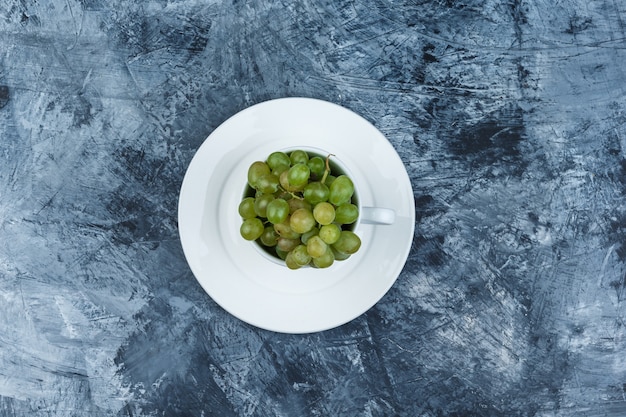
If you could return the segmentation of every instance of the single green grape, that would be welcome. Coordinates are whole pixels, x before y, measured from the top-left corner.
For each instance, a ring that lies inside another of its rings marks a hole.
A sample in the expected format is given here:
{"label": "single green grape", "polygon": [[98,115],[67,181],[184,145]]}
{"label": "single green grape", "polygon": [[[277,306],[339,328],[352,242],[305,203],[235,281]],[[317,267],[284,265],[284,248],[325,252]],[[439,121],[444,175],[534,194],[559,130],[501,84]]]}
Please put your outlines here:
{"label": "single green grape", "polygon": [[309,158],[308,154],[305,151],[301,150],[295,150],[290,153],[290,157],[291,165],[297,165],[295,164],[301,163],[305,164],[308,162]]}
{"label": "single green grape", "polygon": [[306,209],[302,208],[296,210],[290,217],[290,226],[293,231],[300,234],[305,233],[309,231],[315,226],[316,222],[312,212]]}
{"label": "single green grape", "polygon": [[354,232],[346,230],[342,230],[339,239],[333,244],[334,248],[340,252],[348,254],[353,254],[358,251],[361,245],[361,241],[359,237]]}
{"label": "single green grape", "polygon": [[288,202],[280,198],[276,198],[269,202],[266,208],[266,216],[268,220],[273,224],[278,224],[284,222],[287,218],[289,214],[289,206]]}
{"label": "single green grape", "polygon": [[288,239],[283,237],[279,237],[277,240],[277,248],[283,251],[288,252],[289,252],[299,245],[301,243],[299,239]]}
{"label": "single green grape", "polygon": [[318,236],[312,236],[308,241],[306,245],[308,254],[313,258],[316,258],[321,256],[325,253],[329,246]]}
{"label": "single green grape", "polygon": [[334,257],[336,261],[342,261],[348,259],[351,255],[339,251],[333,246],[335,245],[331,245],[331,249],[333,253]]}
{"label": "single green grape", "polygon": [[247,173],[248,183],[251,187],[256,188],[256,184],[259,178],[263,176],[271,173],[269,166],[265,162],[259,161],[254,161],[250,166]]}
{"label": "single green grape", "polygon": [[255,217],[250,219],[245,219],[242,223],[240,227],[240,233],[243,238],[247,240],[252,241],[257,239],[263,234],[264,228],[263,223],[260,219]]}
{"label": "single green grape", "polygon": [[290,225],[290,216],[284,221],[280,223],[274,224],[274,228],[277,233],[280,237],[283,237],[291,239],[296,239],[300,238],[300,233],[293,231]]}
{"label": "single green grape", "polygon": [[297,209],[304,208],[310,211],[312,210],[312,207],[310,203],[305,200],[298,198],[291,198],[291,199],[286,202],[288,202],[290,214],[291,214],[297,210]]}
{"label": "single green grape", "polygon": [[327,202],[321,202],[314,207],[313,212],[314,219],[321,225],[327,225],[333,222],[335,218],[335,209],[333,205]]}
{"label": "single green grape", "polygon": [[285,260],[289,252],[284,251],[277,247],[274,249],[277,255],[281,260]]}
{"label": "single green grape", "polygon": [[358,208],[355,204],[349,203],[345,203],[338,206],[335,211],[336,214],[335,218],[335,222],[342,224],[350,224],[354,223],[357,219],[359,214]]}
{"label": "single green grape", "polygon": [[340,227],[333,223],[321,226],[319,230],[319,237],[326,243],[330,245],[336,242],[340,238],[341,231]]}
{"label": "single green grape", "polygon": [[254,207],[255,199],[252,197],[245,197],[240,203],[238,209],[239,214],[243,219],[247,219],[256,217],[256,213]]}
{"label": "single green grape", "polygon": [[294,248],[291,252],[293,258],[295,262],[301,266],[306,265],[310,263],[312,258],[308,253],[306,245],[301,244]]}
{"label": "single green grape", "polygon": [[278,191],[279,183],[279,177],[274,174],[271,173],[260,176],[262,177],[258,178],[256,183],[255,188],[259,191],[264,194],[272,194]]}
{"label": "single green grape", "polygon": [[317,180],[322,178],[326,168],[324,159],[318,156],[313,156],[315,157],[310,158],[307,164],[310,170],[311,176]]}
{"label": "single green grape", "polygon": [[304,265],[300,265],[296,260],[294,256],[294,252],[293,250],[289,252],[288,252],[284,260],[286,265],[289,269],[294,270],[301,268]]}
{"label": "single green grape", "polygon": [[330,192],[328,201],[334,205],[337,206],[350,201],[351,198],[354,192],[354,186],[350,178],[345,175],[340,175],[330,184],[329,188]]}
{"label": "single green grape", "polygon": [[279,151],[271,153],[268,157],[266,162],[269,167],[273,173],[278,175],[289,168],[291,164],[290,157],[286,153]]}
{"label": "single green grape", "polygon": [[305,200],[311,204],[315,205],[321,202],[324,202],[328,200],[330,192],[328,186],[320,182],[311,182],[304,187],[303,194]]}
{"label": "single green grape", "polygon": [[291,187],[288,181],[288,170],[284,170],[279,176],[279,183],[281,187],[285,190],[290,191],[294,191],[290,189]]}
{"label": "single green grape", "polygon": [[285,190],[292,193],[297,192],[302,190],[306,184],[306,180],[303,185],[297,186],[293,184],[290,183],[289,178],[289,169],[282,172],[279,177],[279,182],[281,187]]}
{"label": "single green grape", "polygon": [[287,176],[288,182],[290,186],[298,188],[303,188],[307,183],[309,179],[310,175],[310,170],[306,164],[302,163],[298,163],[289,168]]}
{"label": "single green grape", "polygon": [[278,237],[278,235],[275,231],[273,227],[274,226],[266,226],[263,232],[260,237],[260,240],[263,245],[267,247],[271,247],[276,246]]}
{"label": "single green grape", "polygon": [[266,218],[266,212],[268,204],[275,199],[273,195],[269,194],[263,194],[255,199],[254,206],[255,213],[260,217]]}
{"label": "single green grape", "polygon": [[321,256],[312,259],[314,266],[318,268],[327,268],[331,266],[334,262],[335,258],[333,252],[330,247],[327,247],[326,251]]}

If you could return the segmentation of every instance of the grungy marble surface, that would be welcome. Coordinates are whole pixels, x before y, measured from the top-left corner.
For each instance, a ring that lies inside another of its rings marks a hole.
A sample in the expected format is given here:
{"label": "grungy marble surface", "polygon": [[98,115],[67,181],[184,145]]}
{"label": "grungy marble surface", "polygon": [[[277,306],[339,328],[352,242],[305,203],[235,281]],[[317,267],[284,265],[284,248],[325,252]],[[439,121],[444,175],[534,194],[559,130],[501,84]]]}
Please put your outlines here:
{"label": "grungy marble surface", "polygon": [[[626,411],[626,3],[614,0],[466,0],[456,1],[326,0],[262,1],[223,0],[7,0],[0,5],[0,416],[364,416],[623,417]],[[384,133],[402,158],[412,182],[416,204],[416,234],[407,264],[390,292],[366,314],[339,328],[308,335],[277,334],[252,327],[227,314],[200,288],[185,262],[177,232],[177,197],[185,169],[203,140],[224,120],[254,103],[287,96],[315,97],[340,104],[364,116]]]}

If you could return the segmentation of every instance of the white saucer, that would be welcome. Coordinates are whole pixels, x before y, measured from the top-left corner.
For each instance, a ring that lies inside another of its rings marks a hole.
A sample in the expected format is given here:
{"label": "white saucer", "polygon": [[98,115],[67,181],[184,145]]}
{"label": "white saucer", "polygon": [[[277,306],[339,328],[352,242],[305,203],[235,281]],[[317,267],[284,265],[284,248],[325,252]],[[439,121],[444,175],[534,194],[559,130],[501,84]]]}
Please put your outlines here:
{"label": "white saucer", "polygon": [[[413,238],[415,218],[413,191],[403,163],[388,140],[371,124],[357,114],[335,104],[309,98],[283,98],[254,105],[229,118],[206,139],[191,161],[181,187],[178,218],[181,243],[190,268],[205,291],[224,309],[245,322],[264,329],[287,333],[308,333],[334,328],[359,316],[379,301],[394,283],[406,262]],[[252,242],[245,241],[239,234],[240,219],[237,209],[244,190],[249,165],[256,160],[264,160],[272,151],[299,148],[320,148],[333,154],[349,169],[362,206],[392,208],[397,214],[393,225],[359,224],[355,231],[363,241],[360,250],[346,261],[336,262],[328,269],[304,268],[294,271],[266,259]]]}

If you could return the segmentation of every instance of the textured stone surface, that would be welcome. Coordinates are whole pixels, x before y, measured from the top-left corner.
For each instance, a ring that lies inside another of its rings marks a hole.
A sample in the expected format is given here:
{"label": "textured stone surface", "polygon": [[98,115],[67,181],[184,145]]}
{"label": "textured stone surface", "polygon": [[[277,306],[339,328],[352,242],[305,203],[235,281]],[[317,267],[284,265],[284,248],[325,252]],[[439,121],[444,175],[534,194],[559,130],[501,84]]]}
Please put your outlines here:
{"label": "textured stone surface", "polygon": [[[626,76],[626,7],[622,1],[430,1],[338,0],[257,1],[10,0],[0,5],[0,416],[626,416]],[[187,267],[178,239],[176,206],[181,181],[194,152],[213,129],[236,112],[258,102],[285,96],[315,97],[343,105],[367,118],[386,135],[404,161],[413,185],[416,204],[416,234],[407,264],[392,290],[369,312],[339,328],[311,335],[283,335],[256,329],[228,315],[204,293]]]}

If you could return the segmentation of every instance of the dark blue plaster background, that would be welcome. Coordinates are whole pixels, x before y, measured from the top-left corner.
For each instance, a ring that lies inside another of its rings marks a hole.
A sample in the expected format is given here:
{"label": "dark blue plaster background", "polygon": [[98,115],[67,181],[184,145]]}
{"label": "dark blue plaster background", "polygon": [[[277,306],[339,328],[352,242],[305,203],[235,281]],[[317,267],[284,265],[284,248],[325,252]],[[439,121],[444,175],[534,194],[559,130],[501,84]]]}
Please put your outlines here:
{"label": "dark blue plaster background", "polygon": [[[626,2],[610,0],[482,0],[446,1],[334,0],[259,1],[183,0],[7,0],[0,5],[0,416],[435,416],[624,417],[626,411]],[[186,167],[202,142],[222,121],[254,103],[286,96],[314,97],[340,104],[364,116],[384,133],[400,155],[412,181],[416,204],[416,234],[407,264],[391,291],[370,311],[340,328],[309,335],[277,334],[255,328],[228,315],[201,290],[185,262],[177,232],[177,197]]]}

